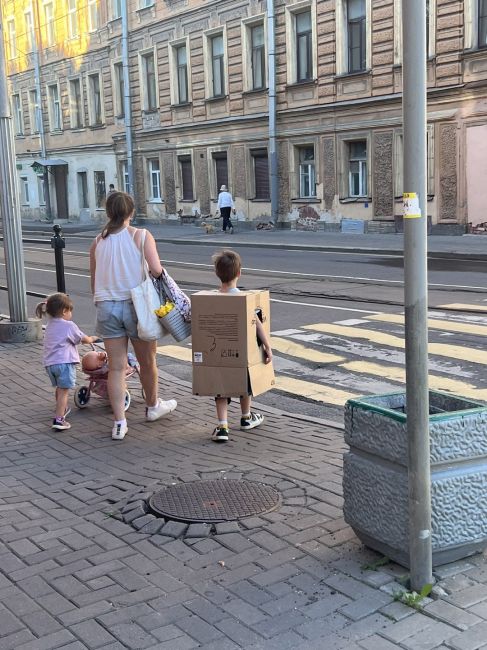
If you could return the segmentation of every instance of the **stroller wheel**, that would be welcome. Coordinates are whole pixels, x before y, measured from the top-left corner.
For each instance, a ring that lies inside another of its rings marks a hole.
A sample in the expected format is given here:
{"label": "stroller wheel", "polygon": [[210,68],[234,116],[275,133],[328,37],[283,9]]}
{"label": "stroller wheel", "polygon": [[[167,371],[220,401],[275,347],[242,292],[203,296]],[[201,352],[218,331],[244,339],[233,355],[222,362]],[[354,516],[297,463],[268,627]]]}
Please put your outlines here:
{"label": "stroller wheel", "polygon": [[130,406],[131,402],[131,396],[129,391],[127,389],[125,392],[125,399],[124,410],[127,411]]}
{"label": "stroller wheel", "polygon": [[81,409],[86,407],[90,399],[90,392],[87,386],[83,386],[78,389],[74,394],[74,401],[76,406]]}

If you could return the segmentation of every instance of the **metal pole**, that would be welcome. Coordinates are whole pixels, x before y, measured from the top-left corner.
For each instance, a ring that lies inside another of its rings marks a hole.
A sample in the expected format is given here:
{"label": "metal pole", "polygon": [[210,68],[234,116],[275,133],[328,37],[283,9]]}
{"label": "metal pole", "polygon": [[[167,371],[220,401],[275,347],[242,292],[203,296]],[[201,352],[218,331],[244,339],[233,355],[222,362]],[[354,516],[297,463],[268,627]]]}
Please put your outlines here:
{"label": "metal pole", "polygon": [[[40,52],[42,48],[39,9],[38,0],[35,1],[36,30],[34,30],[32,41],[34,45],[34,59],[35,85],[37,102],[34,108],[35,112],[35,119],[38,125],[42,159],[46,159],[47,155],[42,107]],[[52,213],[50,197],[49,176],[48,168],[44,166],[43,180],[45,195],[47,221],[52,221]]]}
{"label": "metal pole", "polygon": [[123,99],[124,105],[124,117],[126,140],[127,168],[129,185],[129,193],[135,198],[135,189],[133,163],[132,121],[131,114],[131,96],[129,66],[129,54],[128,39],[129,33],[127,0],[122,0],[121,5],[122,39],[122,64],[124,87],[124,95]]}
{"label": "metal pole", "polygon": [[432,581],[431,512],[429,429],[427,287],[427,195],[426,168],[427,96],[426,73],[426,0],[410,0],[402,2],[403,52],[404,189],[404,258],[407,427],[409,455],[409,525],[411,589],[417,591]]}
{"label": "metal pole", "polygon": [[268,48],[268,73],[269,79],[268,83],[269,139],[270,187],[271,209],[271,217],[274,224],[277,222],[279,213],[279,189],[278,166],[276,135],[277,99],[276,90],[276,63],[275,40],[275,15],[274,0],[267,0],[267,26]]}
{"label": "metal pole", "polygon": [[54,250],[55,258],[57,289],[58,292],[66,293],[64,268],[63,251],[65,247],[65,241],[62,235],[62,230],[60,224],[55,224],[53,227],[54,235],[51,239],[51,246]]}
{"label": "metal pole", "polygon": [[26,288],[18,187],[13,129],[8,96],[5,56],[3,25],[0,16],[0,215],[2,220],[4,232],[4,247],[10,318],[11,322],[24,322],[28,320],[26,295]]}

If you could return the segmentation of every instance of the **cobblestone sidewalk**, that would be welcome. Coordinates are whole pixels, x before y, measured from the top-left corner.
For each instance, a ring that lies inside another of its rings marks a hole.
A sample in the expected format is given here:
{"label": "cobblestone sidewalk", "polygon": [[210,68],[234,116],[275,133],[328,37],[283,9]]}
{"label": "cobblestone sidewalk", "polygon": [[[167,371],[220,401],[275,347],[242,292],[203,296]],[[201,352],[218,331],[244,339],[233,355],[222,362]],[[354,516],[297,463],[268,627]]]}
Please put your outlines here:
{"label": "cobblestone sidewalk", "polygon": [[[150,424],[144,422],[141,396],[134,390],[128,437],[121,443],[111,441],[108,407],[94,398],[86,409],[71,414],[72,430],[60,433],[51,432],[52,391],[40,365],[40,345],[0,346],[0,650],[97,649],[164,649],[247,650],[422,649],[473,650],[487,646],[487,565],[482,555],[438,570],[437,592],[419,612],[394,600],[406,571],[393,564],[373,568],[379,557],[361,546],[342,518],[341,475],[343,444],[341,430],[264,408],[266,423],[256,431],[234,433],[227,445],[214,445],[209,439],[213,421],[212,401],[193,397],[188,386],[161,373],[161,394],[179,399],[179,408],[165,420]],[[148,527],[140,496],[170,484],[200,478],[242,478],[268,483],[278,489],[284,501],[277,511],[217,527],[212,533],[202,527],[199,537],[182,536],[181,526]]]}

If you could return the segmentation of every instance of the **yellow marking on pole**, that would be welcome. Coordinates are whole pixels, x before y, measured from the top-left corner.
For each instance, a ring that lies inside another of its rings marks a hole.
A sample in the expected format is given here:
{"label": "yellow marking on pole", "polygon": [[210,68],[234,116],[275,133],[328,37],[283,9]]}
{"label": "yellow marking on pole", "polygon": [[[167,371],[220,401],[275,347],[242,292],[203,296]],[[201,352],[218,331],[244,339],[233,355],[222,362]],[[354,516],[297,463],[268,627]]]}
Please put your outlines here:
{"label": "yellow marking on pole", "polygon": [[280,375],[276,377],[276,388],[284,392],[294,395],[298,395],[312,400],[334,405],[343,406],[347,400],[358,396],[357,395],[321,384],[314,383],[286,376]]}
{"label": "yellow marking on pole", "polygon": [[[345,339],[360,339],[379,344],[402,349],[406,346],[403,338],[374,330],[369,330],[332,324],[318,323],[318,324],[303,326],[303,329],[313,330],[327,334],[339,336]],[[484,365],[487,365],[487,351],[471,348],[439,343],[430,343],[428,347],[429,354],[461,360]]]}
{"label": "yellow marking on pole", "polygon": [[166,356],[183,361],[192,362],[192,352],[190,348],[174,345],[166,345],[162,346],[157,346],[157,353]]}
{"label": "yellow marking on pole", "polygon": [[321,363],[325,364],[330,363],[338,363],[345,360],[344,358],[334,354],[325,353],[292,341],[278,337],[272,337],[271,342],[273,350],[290,356],[294,356],[301,359],[317,363]]}
{"label": "yellow marking on pole", "polygon": [[[428,379],[430,388],[437,390],[449,392],[457,394],[467,398],[482,401],[487,401],[487,389],[479,389],[471,384],[455,379],[430,374]],[[340,365],[340,367],[354,373],[367,374],[377,376],[392,381],[401,383],[405,383],[405,368],[397,366],[386,366],[371,362],[361,361],[351,361]]]}
{"label": "yellow marking on pole", "polygon": [[[487,336],[487,326],[467,323],[455,322],[437,319],[428,319],[428,328],[432,329],[483,336]],[[404,316],[399,314],[377,314],[364,317],[369,320],[391,323],[404,324]]]}
{"label": "yellow marking on pole", "polygon": [[441,305],[437,308],[441,309],[445,309],[463,311],[479,312],[487,314],[487,302],[485,305],[473,304],[455,303],[450,304]]}

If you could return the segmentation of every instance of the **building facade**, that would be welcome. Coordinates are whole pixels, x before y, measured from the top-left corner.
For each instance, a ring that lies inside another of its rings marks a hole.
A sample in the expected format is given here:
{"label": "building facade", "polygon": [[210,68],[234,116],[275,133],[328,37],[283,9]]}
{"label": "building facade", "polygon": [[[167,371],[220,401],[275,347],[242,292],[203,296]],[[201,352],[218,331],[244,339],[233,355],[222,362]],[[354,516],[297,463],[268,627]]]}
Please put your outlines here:
{"label": "building facade", "polygon": [[[4,0],[2,4],[23,216],[37,219],[45,214],[45,182],[35,161],[52,161],[48,176],[53,215],[90,220],[101,214],[110,182],[120,189],[129,188],[123,95],[129,94],[132,118],[134,189],[138,214],[152,220],[178,219],[180,215],[214,215],[219,186],[228,185],[234,196],[239,220],[255,222],[267,220],[271,214],[269,172],[269,37],[265,0],[128,0],[130,88],[123,83],[121,0]],[[277,139],[279,174],[279,221],[284,227],[300,219],[335,224],[346,218],[366,222],[370,231],[385,231],[400,227],[402,184],[402,69],[401,0],[275,0]],[[428,126],[428,215],[436,231],[462,231],[470,224],[486,223],[487,185],[482,181],[487,164],[487,0],[429,0],[427,27]]]}

